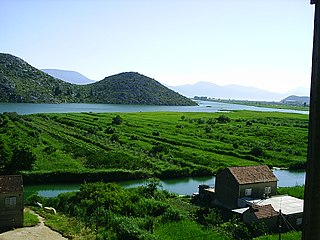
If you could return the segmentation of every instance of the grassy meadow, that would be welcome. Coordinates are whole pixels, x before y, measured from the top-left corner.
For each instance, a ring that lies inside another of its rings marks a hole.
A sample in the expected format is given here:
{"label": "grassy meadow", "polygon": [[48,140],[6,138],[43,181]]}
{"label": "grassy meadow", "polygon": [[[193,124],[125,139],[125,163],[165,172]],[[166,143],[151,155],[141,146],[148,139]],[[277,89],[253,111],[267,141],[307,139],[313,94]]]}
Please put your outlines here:
{"label": "grassy meadow", "polygon": [[118,180],[138,178],[144,178],[152,176],[163,178],[186,176],[207,175],[216,173],[219,169],[231,166],[241,166],[263,164],[271,166],[291,168],[305,168],[307,148],[308,120],[308,115],[283,113],[242,111],[215,113],[144,112],[138,113],[62,113],[22,115],[11,113],[0,114],[0,140],[2,159],[0,163],[0,171],[5,172],[23,172],[26,182],[44,182],[59,181],[66,182],[103,179]]}

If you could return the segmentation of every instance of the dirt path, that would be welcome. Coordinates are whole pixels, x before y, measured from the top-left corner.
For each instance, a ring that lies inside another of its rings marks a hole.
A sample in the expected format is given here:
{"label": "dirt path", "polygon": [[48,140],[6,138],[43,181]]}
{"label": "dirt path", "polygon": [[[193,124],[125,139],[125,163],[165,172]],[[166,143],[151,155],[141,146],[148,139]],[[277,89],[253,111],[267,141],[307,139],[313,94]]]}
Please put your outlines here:
{"label": "dirt path", "polygon": [[35,213],[31,210],[29,210],[29,211],[37,216],[40,222],[37,226],[20,228],[3,233],[0,234],[0,240],[65,240],[68,238],[64,238],[61,234],[54,231],[44,225],[44,218]]}

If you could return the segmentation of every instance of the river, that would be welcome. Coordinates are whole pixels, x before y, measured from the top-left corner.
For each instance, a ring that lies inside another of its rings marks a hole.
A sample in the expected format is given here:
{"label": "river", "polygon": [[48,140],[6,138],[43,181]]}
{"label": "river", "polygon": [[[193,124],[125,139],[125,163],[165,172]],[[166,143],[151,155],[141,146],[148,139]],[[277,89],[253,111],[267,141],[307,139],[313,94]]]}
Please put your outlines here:
{"label": "river", "polygon": [[308,111],[302,111],[283,109],[266,108],[242,105],[236,104],[232,104],[208,101],[197,101],[198,106],[166,106],[144,105],[136,105],[114,104],[87,104],[77,103],[55,104],[44,104],[22,103],[0,103],[0,113],[7,112],[15,112],[19,114],[49,113],[57,113],[80,112],[150,112],[217,112],[221,111],[244,110],[256,111],[273,112],[284,112],[293,113],[308,114]]}
{"label": "river", "polygon": [[[198,185],[203,184],[214,186],[215,180],[215,176],[211,176],[207,177],[189,177],[173,179],[161,180],[161,185],[163,190],[167,190],[181,195],[190,195],[193,193],[198,191]],[[80,184],[49,184],[44,185],[28,185],[24,187],[25,198],[26,197],[32,194],[38,193],[41,196],[48,197],[52,197],[56,196],[61,193],[74,191],[78,191],[80,187]],[[299,185],[304,185],[305,181],[305,171],[273,170],[274,173],[278,179],[278,187],[287,187]],[[144,180],[130,180],[132,181],[117,182],[121,185],[127,188],[132,187],[143,186],[147,182]]]}

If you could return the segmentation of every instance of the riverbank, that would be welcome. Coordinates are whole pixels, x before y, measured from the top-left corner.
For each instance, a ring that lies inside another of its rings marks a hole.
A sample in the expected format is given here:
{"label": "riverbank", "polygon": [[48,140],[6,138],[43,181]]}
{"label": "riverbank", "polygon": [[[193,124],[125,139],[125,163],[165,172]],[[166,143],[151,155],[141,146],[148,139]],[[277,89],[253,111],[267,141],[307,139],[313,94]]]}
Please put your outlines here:
{"label": "riverbank", "polygon": [[[211,175],[210,176],[194,177],[186,177],[166,179],[161,179],[160,182],[161,189],[181,195],[191,195],[195,192],[198,192],[198,186],[202,184],[208,185],[213,187],[215,183],[215,176]],[[24,196],[27,197],[33,194],[37,194],[41,196],[48,197],[54,197],[61,193],[76,191],[80,190],[80,186],[81,182],[77,183],[64,183],[28,185],[24,185]],[[278,179],[278,187],[292,187],[305,184],[305,171],[298,171],[282,170],[278,169],[273,171]],[[145,186],[147,182],[147,179],[136,179],[134,180],[116,181],[117,183],[126,188],[129,188],[141,186]]]}
{"label": "riverbank", "polygon": [[305,111],[309,111],[309,106],[305,106],[301,105],[300,106],[294,105],[285,104],[280,102],[276,102],[260,101],[239,100],[235,100],[217,99],[211,99],[213,100],[208,99],[205,101],[210,101],[214,102],[230,104],[235,104],[249,106],[259,107],[264,108],[279,109],[290,110]]}

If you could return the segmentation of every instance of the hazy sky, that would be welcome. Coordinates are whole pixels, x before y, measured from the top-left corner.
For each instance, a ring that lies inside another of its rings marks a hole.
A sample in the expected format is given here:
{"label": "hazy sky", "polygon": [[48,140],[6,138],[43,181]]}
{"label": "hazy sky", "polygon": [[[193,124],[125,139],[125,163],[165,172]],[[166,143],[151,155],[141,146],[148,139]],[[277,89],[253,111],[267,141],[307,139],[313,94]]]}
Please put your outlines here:
{"label": "hazy sky", "polygon": [[212,82],[221,85],[235,84],[262,88],[277,92],[283,92],[300,86],[309,87],[311,67],[314,5],[310,5],[308,0],[191,0],[39,0],[0,0],[0,51],[18,56],[37,68],[53,68],[77,71],[94,80],[100,80],[107,76],[126,71],[135,71],[172,86],[203,81]]}

